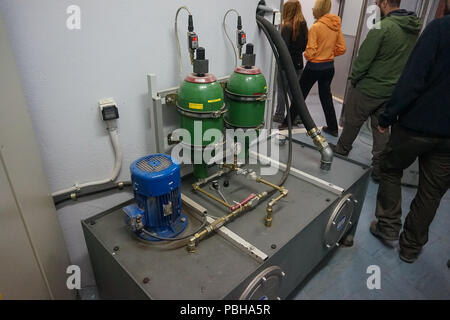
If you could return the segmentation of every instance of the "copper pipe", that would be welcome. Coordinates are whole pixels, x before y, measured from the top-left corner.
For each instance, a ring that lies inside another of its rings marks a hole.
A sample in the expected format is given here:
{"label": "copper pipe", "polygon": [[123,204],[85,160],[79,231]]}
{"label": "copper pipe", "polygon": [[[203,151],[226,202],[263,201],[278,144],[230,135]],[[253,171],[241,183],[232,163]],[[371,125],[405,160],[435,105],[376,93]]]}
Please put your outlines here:
{"label": "copper pipe", "polygon": [[282,193],[285,191],[286,191],[286,189],[277,185],[274,184],[260,177],[259,177],[255,180],[259,183],[261,183],[273,188],[273,189],[277,190]]}
{"label": "copper pipe", "polygon": [[199,186],[195,184],[193,186],[194,191],[197,191],[218,202],[229,209],[231,209],[233,206],[230,204],[229,204],[215,196],[208,192],[204,190]]}
{"label": "copper pipe", "polygon": [[248,202],[242,206],[232,212],[226,216],[217,219],[204,229],[200,232],[197,233],[189,239],[187,246],[187,250],[189,253],[193,253],[196,251],[196,247],[199,242],[209,234],[222,227],[232,219],[236,217],[240,214],[245,212],[254,206],[253,202],[255,199],[259,201],[260,200],[267,196],[267,192],[263,192],[256,196],[252,201]]}
{"label": "copper pipe", "polygon": [[265,220],[265,226],[267,227],[271,227],[272,225],[272,218],[273,208],[269,207],[267,207],[266,212],[267,212]]}
{"label": "copper pipe", "polygon": [[273,210],[273,206],[277,203],[282,199],[286,197],[288,193],[288,190],[285,189],[279,196],[271,200],[268,204],[266,210],[265,226],[267,227],[271,227],[273,218],[272,217]]}

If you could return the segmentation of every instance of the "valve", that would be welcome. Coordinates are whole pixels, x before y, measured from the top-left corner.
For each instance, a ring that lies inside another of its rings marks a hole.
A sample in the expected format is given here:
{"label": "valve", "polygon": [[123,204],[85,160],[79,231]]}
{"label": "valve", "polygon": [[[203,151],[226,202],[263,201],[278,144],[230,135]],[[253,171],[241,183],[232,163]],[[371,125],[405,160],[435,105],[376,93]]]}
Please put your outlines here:
{"label": "valve", "polygon": [[196,51],[196,59],[194,60],[193,67],[193,71],[197,76],[202,77],[206,75],[204,74],[207,74],[209,70],[209,62],[205,57],[205,50],[203,47],[199,47]]}
{"label": "valve", "polygon": [[188,49],[190,54],[191,64],[193,64],[194,60],[194,56],[195,52],[198,48],[198,37],[196,33],[194,32],[193,17],[192,15],[189,15],[188,20],[188,30],[187,34],[188,44]]}
{"label": "valve", "polygon": [[242,60],[242,65],[247,69],[251,69],[256,63],[256,55],[254,52],[254,46],[252,43],[248,43],[246,46],[246,53],[243,55]]}
{"label": "valve", "polygon": [[237,23],[237,39],[238,55],[241,60],[242,58],[242,48],[246,43],[246,34],[242,29],[242,20],[241,16],[238,16]]}
{"label": "valve", "polygon": [[194,32],[188,32],[188,47],[190,54],[191,60],[191,64],[193,64],[194,56],[195,51],[198,49],[198,37],[196,33]]}

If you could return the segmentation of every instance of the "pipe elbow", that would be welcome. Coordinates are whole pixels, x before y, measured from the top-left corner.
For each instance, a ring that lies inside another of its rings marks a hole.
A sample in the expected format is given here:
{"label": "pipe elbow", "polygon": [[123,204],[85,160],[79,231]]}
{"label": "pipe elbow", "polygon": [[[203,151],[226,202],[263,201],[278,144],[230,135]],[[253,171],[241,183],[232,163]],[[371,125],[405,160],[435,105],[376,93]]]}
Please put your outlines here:
{"label": "pipe elbow", "polygon": [[196,238],[195,236],[190,238],[188,243],[186,247],[186,248],[189,254],[190,253],[195,253],[196,249]]}
{"label": "pipe elbow", "polygon": [[321,169],[326,171],[330,171],[333,159],[333,152],[330,146],[328,145],[320,151],[321,153]]}

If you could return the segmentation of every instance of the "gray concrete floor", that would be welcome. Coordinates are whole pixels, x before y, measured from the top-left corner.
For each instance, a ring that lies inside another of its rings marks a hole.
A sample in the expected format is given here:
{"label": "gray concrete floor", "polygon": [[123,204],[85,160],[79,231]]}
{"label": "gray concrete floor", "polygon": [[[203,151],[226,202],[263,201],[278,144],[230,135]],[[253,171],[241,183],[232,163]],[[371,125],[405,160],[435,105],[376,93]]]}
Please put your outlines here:
{"label": "gray concrete floor", "polygon": [[[291,295],[291,299],[299,300],[342,299],[385,299],[389,300],[418,299],[450,299],[450,270],[447,266],[447,262],[450,258],[450,191],[446,194],[431,226],[430,231],[429,241],[419,259],[413,264],[408,264],[401,261],[398,256],[398,248],[393,249],[385,246],[370,234],[369,226],[374,217],[378,185],[371,181],[368,190],[361,216],[357,229],[354,246],[350,248],[339,247],[316,271],[305,284],[303,284]],[[362,132],[356,141],[349,157],[364,163],[370,164],[371,154],[371,137],[366,132]],[[317,96],[312,96],[307,99],[308,107],[318,126],[325,125],[325,119]],[[367,286],[367,279],[371,276],[367,272],[367,268],[373,265],[379,266],[381,273],[381,290],[369,290]],[[408,212],[410,204],[416,193],[416,188],[403,187],[402,194],[402,208],[405,217]],[[335,102],[336,113],[339,119],[341,105]],[[333,143],[337,143],[337,138],[325,135],[328,140]]]}

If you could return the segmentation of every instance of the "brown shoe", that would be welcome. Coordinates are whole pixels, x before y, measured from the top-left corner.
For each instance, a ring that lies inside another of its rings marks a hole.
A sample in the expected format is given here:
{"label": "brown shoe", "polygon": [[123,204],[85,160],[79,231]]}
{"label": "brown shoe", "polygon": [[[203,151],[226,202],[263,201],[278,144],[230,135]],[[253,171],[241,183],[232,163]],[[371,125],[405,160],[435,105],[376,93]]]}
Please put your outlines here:
{"label": "brown shoe", "polygon": [[383,234],[379,231],[377,221],[372,221],[371,225],[370,226],[370,232],[377,238],[385,245],[392,248],[396,247],[396,243],[399,239],[399,237],[390,237]]}
{"label": "brown shoe", "polygon": [[339,152],[337,148],[337,145],[333,144],[334,143],[329,143],[329,145],[334,153],[344,157],[348,157],[349,153],[350,152],[342,153],[344,152]]}

